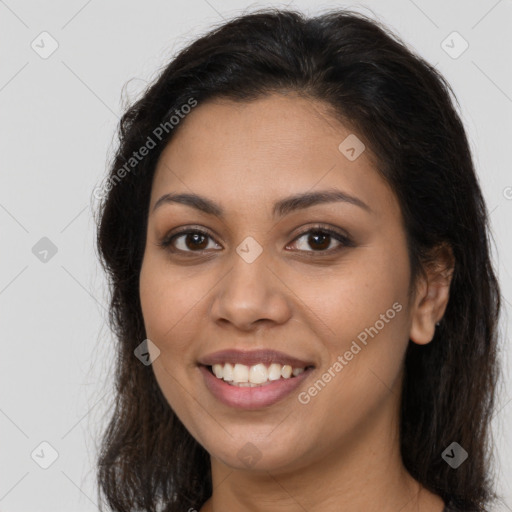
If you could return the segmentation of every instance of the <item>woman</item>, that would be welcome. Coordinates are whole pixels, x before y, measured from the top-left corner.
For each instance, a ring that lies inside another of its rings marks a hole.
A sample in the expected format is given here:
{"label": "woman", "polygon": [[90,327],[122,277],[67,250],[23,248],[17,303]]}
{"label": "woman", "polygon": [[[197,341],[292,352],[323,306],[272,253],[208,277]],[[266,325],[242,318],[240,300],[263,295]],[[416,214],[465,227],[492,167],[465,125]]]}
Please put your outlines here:
{"label": "woman", "polygon": [[98,221],[98,248],[112,288],[111,321],[119,341],[116,373],[117,399],[98,462],[98,483],[112,510],[219,511],[485,511],[494,497],[489,474],[488,435],[497,376],[496,334],[501,296],[489,256],[487,212],[475,173],[464,129],[450,97],[450,87],[436,71],[378,23],[352,11],[334,11],[311,19],[293,11],[264,10],[229,21],[183,49],[121,119],[119,147],[109,175]]}

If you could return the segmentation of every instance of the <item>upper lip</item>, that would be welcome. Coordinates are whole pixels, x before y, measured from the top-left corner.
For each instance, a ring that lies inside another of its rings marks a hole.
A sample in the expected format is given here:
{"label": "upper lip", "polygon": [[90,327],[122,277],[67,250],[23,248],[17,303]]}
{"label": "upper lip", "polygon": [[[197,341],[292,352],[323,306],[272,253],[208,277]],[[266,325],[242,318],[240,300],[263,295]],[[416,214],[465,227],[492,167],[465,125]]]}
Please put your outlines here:
{"label": "upper lip", "polygon": [[289,365],[295,368],[305,368],[309,366],[313,366],[312,362],[305,361],[300,359],[278,351],[267,349],[263,349],[247,351],[232,349],[228,349],[215,352],[204,356],[199,359],[199,364],[206,366],[211,366],[214,364],[237,363],[252,366],[261,363],[268,365],[275,363],[283,365]]}

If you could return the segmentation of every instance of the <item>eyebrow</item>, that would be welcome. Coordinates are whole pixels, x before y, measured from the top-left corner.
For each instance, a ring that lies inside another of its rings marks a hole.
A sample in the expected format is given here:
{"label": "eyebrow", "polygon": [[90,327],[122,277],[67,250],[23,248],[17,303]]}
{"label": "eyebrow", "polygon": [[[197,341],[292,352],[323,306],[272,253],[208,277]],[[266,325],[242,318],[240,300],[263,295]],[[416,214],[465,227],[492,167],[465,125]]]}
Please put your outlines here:
{"label": "eyebrow", "polygon": [[[273,209],[273,216],[280,218],[292,212],[314,206],[319,204],[335,202],[345,202],[359,207],[370,213],[372,212],[371,208],[360,199],[356,197],[336,189],[331,189],[312,192],[308,192],[287,197],[276,202]],[[179,194],[169,193],[160,197],[155,204],[153,208],[153,212],[158,208],[165,204],[181,204],[189,206],[208,214],[213,215],[219,218],[224,218],[224,211],[222,207],[206,197],[191,193],[181,193]]]}

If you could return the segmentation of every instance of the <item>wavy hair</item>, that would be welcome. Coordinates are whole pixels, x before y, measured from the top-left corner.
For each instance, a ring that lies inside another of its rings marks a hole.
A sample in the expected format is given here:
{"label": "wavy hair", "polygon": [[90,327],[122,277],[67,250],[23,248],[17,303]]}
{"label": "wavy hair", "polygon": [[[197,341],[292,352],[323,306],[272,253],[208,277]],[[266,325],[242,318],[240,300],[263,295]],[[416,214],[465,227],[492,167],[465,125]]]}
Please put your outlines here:
{"label": "wavy hair", "polygon": [[[406,353],[400,417],[400,440],[403,463],[413,477],[452,506],[464,512],[483,511],[495,497],[491,472],[490,425],[499,370],[497,359],[497,329],[500,307],[500,291],[491,260],[488,214],[477,179],[465,130],[455,107],[456,97],[445,79],[382,24],[362,14],[345,10],[329,11],[311,18],[292,10],[264,9],[226,21],[180,50],[123,115],[118,126],[119,144],[109,169],[105,191],[97,213],[97,249],[109,283],[110,298],[109,321],[116,338],[115,399],[110,420],[102,436],[97,469],[98,494],[116,511],[181,512],[189,506],[198,510],[212,494],[210,456],[187,431],[163,396],[150,366],[141,365],[133,351],[146,337],[139,295],[139,278],[146,237],[148,208],[153,176],[158,158],[180,126],[154,132],[193,98],[199,104],[213,97],[247,102],[272,93],[296,92],[305,97],[323,101],[335,118],[353,128],[376,157],[375,168],[393,188],[403,214],[413,279],[423,272],[438,247],[449,245],[455,260],[448,305],[431,343],[423,346],[410,342]],[[469,458],[454,471],[440,455],[455,440],[469,453]],[[127,171],[130,159],[150,138],[157,145]]]}

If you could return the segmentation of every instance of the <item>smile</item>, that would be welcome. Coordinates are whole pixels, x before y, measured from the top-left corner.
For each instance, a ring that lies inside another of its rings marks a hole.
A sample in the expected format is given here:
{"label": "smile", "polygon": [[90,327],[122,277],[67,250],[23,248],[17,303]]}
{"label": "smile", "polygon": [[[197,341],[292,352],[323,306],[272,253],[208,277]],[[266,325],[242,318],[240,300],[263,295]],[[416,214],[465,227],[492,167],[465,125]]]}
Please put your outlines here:
{"label": "smile", "polygon": [[211,368],[212,373],[219,379],[221,379],[231,385],[244,387],[253,387],[265,385],[271,382],[283,379],[287,379],[298,376],[305,371],[305,367],[299,367],[293,368],[289,365],[283,365],[274,363],[267,367],[264,363],[259,363],[250,367],[246,365],[237,363],[235,364],[228,363],[224,364],[214,364]]}
{"label": "smile", "polygon": [[311,373],[315,367],[312,363],[272,350],[258,350],[250,351],[228,350],[215,353],[200,359],[198,368],[202,374],[205,386],[218,401],[230,407],[252,410],[270,406],[282,400],[291,394]]}

